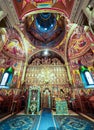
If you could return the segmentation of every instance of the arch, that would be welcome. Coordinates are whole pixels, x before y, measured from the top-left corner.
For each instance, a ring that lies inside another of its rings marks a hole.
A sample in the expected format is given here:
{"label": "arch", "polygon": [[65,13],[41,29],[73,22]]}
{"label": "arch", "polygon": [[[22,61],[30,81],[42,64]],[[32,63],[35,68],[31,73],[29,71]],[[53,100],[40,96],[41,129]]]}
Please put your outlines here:
{"label": "arch", "polygon": [[54,13],[58,13],[62,14],[66,17],[68,17],[68,15],[66,11],[62,10],[55,8],[57,9],[52,8],[48,8],[42,9],[43,8],[40,9],[30,10],[23,14],[22,13],[21,19],[24,20],[26,16],[27,18],[28,15],[40,13],[45,13],[43,12],[47,13],[46,12]]}
{"label": "arch", "polygon": [[29,61],[30,58],[36,54],[43,51],[48,50],[48,51],[56,53],[57,55],[61,57],[64,62],[65,65],[65,60],[63,56],[56,51],[51,49],[42,49],[40,50],[35,51],[37,52],[31,53],[33,54],[29,56],[27,61]]}
{"label": "arch", "polygon": [[69,66],[68,61],[68,48],[69,40],[74,30],[77,26],[77,24],[73,24],[73,25],[69,31],[67,35],[67,37],[65,47],[65,62],[66,66],[69,79],[71,85],[72,83],[73,85],[72,80],[72,79]]}

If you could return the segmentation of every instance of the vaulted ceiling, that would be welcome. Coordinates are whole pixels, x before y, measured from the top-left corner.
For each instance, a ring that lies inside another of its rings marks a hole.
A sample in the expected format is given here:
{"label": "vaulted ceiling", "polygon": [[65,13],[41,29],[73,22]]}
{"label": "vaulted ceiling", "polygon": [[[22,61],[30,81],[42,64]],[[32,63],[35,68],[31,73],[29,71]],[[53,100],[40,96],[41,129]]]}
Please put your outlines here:
{"label": "vaulted ceiling", "polygon": [[[6,29],[1,29],[2,39],[3,40],[0,45],[1,47],[2,52],[11,57],[16,59],[29,60],[31,56],[38,54],[44,51],[47,49],[51,52],[55,52],[54,55],[57,54],[61,55],[61,56],[65,62],[67,62],[71,60],[78,59],[84,55],[87,52],[93,53],[94,50],[90,43],[94,43],[94,38],[88,26],[81,26],[71,22],[72,17],[73,13],[73,9],[75,8],[76,1],[72,0],[62,0],[58,1],[44,0],[38,1],[40,0],[34,0],[33,2],[30,0],[12,0],[14,1],[10,2],[12,8],[9,8],[11,13],[9,14],[11,14],[13,9],[15,10],[15,19],[16,17],[15,23],[17,24],[13,24],[12,18],[8,18],[12,21],[13,27],[5,28]],[[18,20],[18,24],[16,23],[17,18]],[[82,3],[78,5],[80,5],[83,3],[79,2]]]}

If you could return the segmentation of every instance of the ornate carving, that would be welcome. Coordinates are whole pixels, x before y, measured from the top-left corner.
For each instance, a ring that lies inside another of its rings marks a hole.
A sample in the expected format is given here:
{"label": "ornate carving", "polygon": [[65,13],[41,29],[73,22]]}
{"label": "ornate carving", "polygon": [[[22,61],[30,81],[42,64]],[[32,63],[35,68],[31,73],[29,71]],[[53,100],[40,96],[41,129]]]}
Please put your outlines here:
{"label": "ornate carving", "polygon": [[61,61],[57,58],[51,58],[53,59],[45,57],[41,59],[39,58],[37,58],[32,61],[31,65],[62,65]]}

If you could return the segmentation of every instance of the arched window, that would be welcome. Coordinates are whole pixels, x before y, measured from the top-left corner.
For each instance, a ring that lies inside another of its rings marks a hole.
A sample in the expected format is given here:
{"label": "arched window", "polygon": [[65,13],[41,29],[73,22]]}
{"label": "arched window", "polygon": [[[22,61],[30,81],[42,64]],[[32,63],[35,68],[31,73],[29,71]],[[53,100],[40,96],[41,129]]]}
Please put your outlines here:
{"label": "arched window", "polygon": [[9,75],[9,73],[5,72],[7,73],[4,73],[1,83],[1,85],[6,85]]}
{"label": "arched window", "polygon": [[85,73],[84,73],[87,81],[88,83],[88,84],[92,85],[90,84],[94,84],[94,81],[89,71],[85,71]]}
{"label": "arched window", "polygon": [[9,68],[6,68],[2,77],[1,83],[0,84],[0,88],[10,88],[10,85],[12,81],[14,70],[12,67],[7,67]]}
{"label": "arched window", "polygon": [[81,65],[79,69],[81,78],[84,86],[86,88],[94,88],[94,80],[91,73],[90,73],[89,69],[85,66]]}

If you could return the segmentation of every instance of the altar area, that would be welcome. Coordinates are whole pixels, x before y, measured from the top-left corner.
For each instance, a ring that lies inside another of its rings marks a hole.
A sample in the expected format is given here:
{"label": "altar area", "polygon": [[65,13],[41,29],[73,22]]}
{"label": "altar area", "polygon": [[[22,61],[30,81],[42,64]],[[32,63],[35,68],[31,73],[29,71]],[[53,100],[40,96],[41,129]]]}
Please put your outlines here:
{"label": "altar area", "polygon": [[[33,110],[32,106],[36,106],[37,107],[35,111],[35,113],[45,108],[50,108],[50,109],[58,111],[58,110],[60,106],[59,104],[63,104],[65,108],[62,109],[62,106],[61,109],[63,110],[61,110],[64,114],[64,110],[68,109],[68,107],[66,99],[68,96],[68,92],[71,91],[71,90],[68,78],[67,70],[65,65],[63,59],[54,52],[50,52],[49,50],[49,55],[52,55],[52,57],[44,57],[44,52],[40,58],[40,51],[37,56],[36,54],[34,55],[35,59],[31,61],[32,57],[29,61],[28,67],[27,67],[25,75],[25,87],[27,88],[28,94],[28,101],[26,110],[27,108],[27,113],[33,113],[29,111],[31,107]],[[62,103],[59,103],[60,99],[62,102]],[[64,100],[66,102],[64,103],[63,103]],[[66,111],[65,113],[67,113]],[[64,105],[65,104],[67,105]]]}
{"label": "altar area", "polygon": [[53,99],[51,91],[47,88],[41,93],[40,91],[40,87],[30,87],[29,89],[27,102],[26,111],[27,114],[36,114],[41,110],[45,108],[51,109],[56,111],[56,114],[67,115],[68,115],[68,105],[66,100],[64,99],[62,99],[58,97],[56,97]]}

